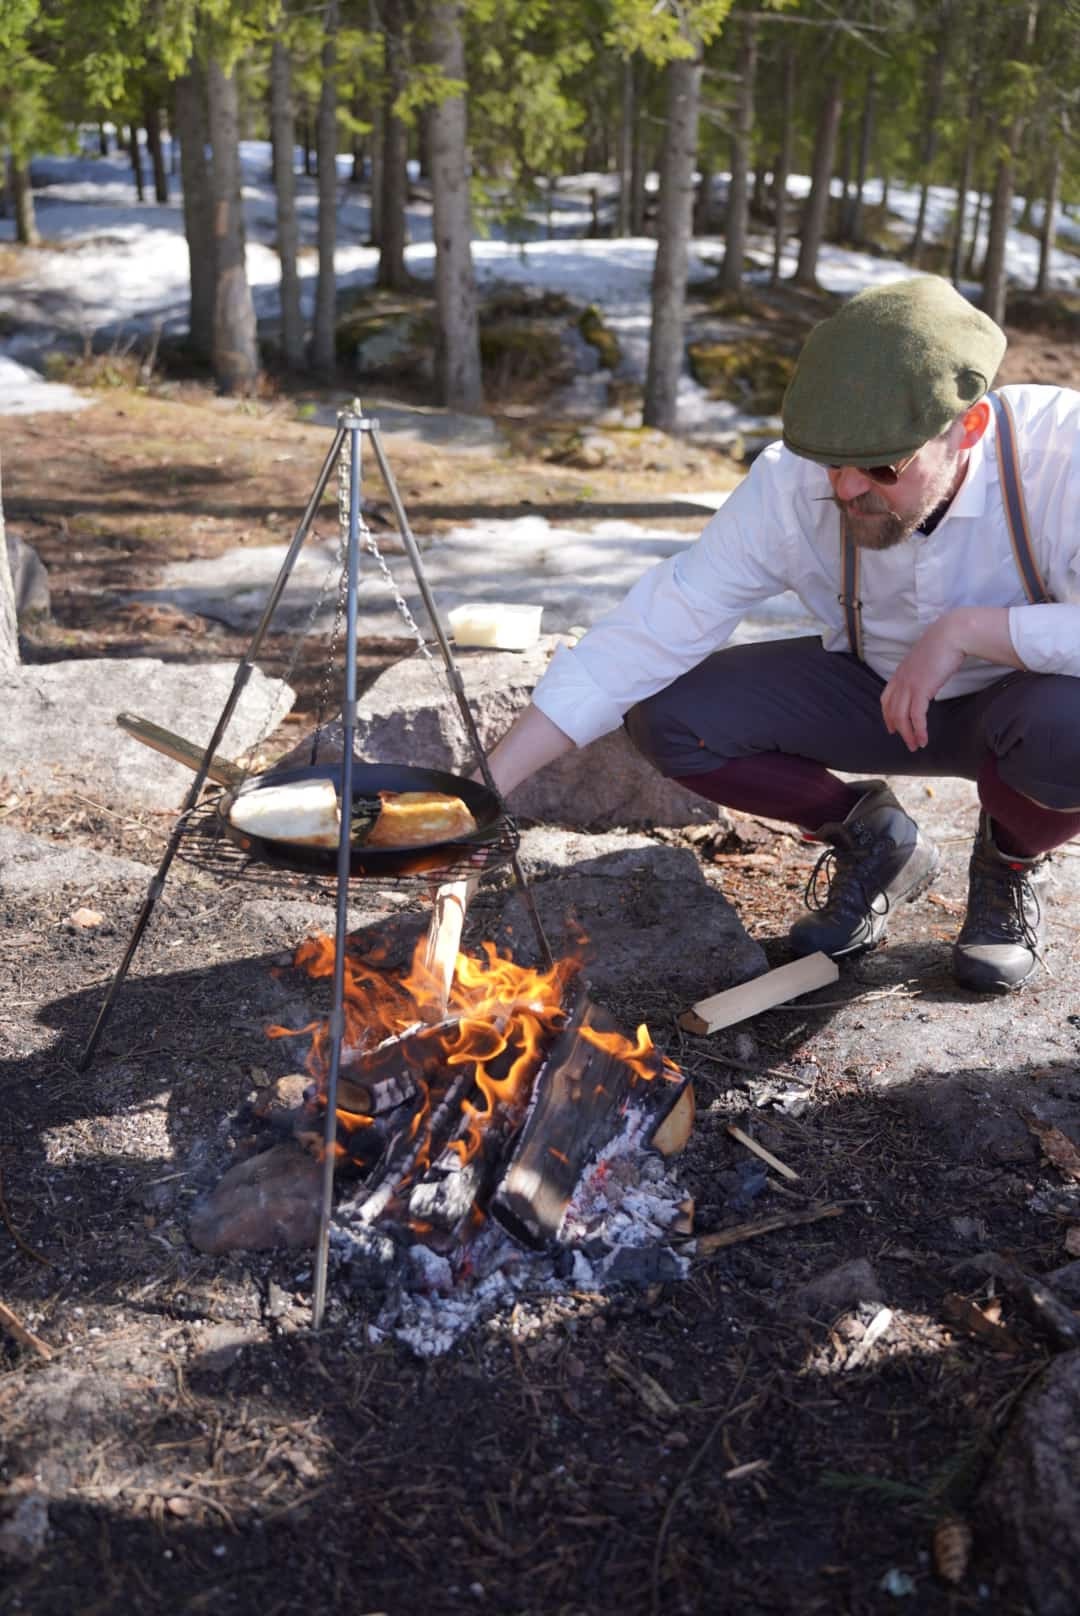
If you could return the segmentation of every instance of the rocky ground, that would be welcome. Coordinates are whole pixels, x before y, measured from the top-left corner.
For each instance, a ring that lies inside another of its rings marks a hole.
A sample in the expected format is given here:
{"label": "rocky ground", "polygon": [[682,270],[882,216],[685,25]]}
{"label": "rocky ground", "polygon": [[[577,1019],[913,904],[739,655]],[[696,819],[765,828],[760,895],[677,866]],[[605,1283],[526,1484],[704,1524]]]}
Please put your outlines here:
{"label": "rocky ground", "polygon": [[[814,855],[782,827],[746,819],[599,827],[583,810],[589,759],[562,815],[523,812],[523,855],[547,926],[561,948],[588,917],[594,993],[628,1028],[640,1022],[693,1079],[700,1117],[678,1171],[695,1200],[698,1236],[739,1230],[740,1239],[695,1252],[685,1281],[525,1299],[475,1328],[445,1357],[420,1361],[393,1339],[370,1343],[365,1302],[332,1283],[324,1328],[310,1330],[311,1264],[307,1250],[203,1256],[188,1241],[190,1208],[228,1163],[244,1100],[297,1062],[297,1048],[266,1039],[266,1024],[310,1009],[311,990],[287,964],[296,942],[331,919],[331,889],[291,879],[222,880],[182,856],[173,867],[90,1071],[77,1063],[166,839],[185,776],[117,766],[116,742],[31,767],[7,731],[0,774],[0,1080],[3,1084],[0,1294],[12,1317],[0,1331],[2,1612],[306,1610],[559,1613],[993,1611],[996,1616],[1067,1616],[1077,1602],[1080,1169],[1080,992],[1076,848],[1055,858],[1045,967],[1020,996],[983,1000],[955,989],[947,972],[974,815],[970,787],[917,783],[898,787],[946,855],[930,894],[893,918],[889,946],[844,967],[837,985],[706,1038],[684,1032],[677,1016],[699,997],[787,958],[785,939]],[[221,553],[248,534],[282,538],[279,521],[307,496],[324,437],[279,402],[239,410],[182,389],[167,397],[118,391],[71,421],[24,419],[4,428],[7,517],[49,562],[54,615],[27,632],[24,681],[76,659],[150,659],[218,680],[245,643],[198,620],[140,614],[122,602],[175,553]],[[451,506],[627,498],[660,499],[671,482],[714,488],[723,468],[698,452],[660,444],[652,471],[627,442],[625,463],[585,474],[529,455],[400,448],[394,456],[410,501]],[[423,888],[356,882],[349,917],[362,946],[406,945],[425,925]],[[516,948],[530,947],[511,887],[493,879],[469,910],[466,947],[513,925]],[[324,668],[316,652],[295,676],[301,721],[272,727],[267,748],[290,745],[316,704]],[[364,648],[368,710],[378,716],[378,674],[399,664],[405,642]],[[736,1123],[797,1176],[763,1171],[728,1126]],[[179,692],[166,720],[179,729],[193,693]],[[291,661],[285,643],[271,647],[271,673]]]}

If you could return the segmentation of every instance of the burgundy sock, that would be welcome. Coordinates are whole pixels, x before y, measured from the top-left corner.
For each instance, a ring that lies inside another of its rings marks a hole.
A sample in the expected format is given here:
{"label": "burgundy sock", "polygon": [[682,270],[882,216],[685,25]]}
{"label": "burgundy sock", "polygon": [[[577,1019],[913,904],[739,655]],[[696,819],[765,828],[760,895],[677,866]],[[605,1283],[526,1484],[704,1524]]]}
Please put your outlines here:
{"label": "burgundy sock", "polygon": [[794,823],[811,832],[826,823],[843,821],[858,801],[862,793],[833,776],[824,766],[811,760],[775,751],[732,760],[715,769],[686,777],[675,777],[675,782],[719,804],[743,812]]}
{"label": "burgundy sock", "polygon": [[980,802],[993,822],[995,843],[1001,852],[1020,858],[1033,858],[1065,843],[1080,833],[1080,811],[1059,812],[1047,808],[1020,793],[1000,779],[997,757],[991,756],[980,769],[977,782]]}

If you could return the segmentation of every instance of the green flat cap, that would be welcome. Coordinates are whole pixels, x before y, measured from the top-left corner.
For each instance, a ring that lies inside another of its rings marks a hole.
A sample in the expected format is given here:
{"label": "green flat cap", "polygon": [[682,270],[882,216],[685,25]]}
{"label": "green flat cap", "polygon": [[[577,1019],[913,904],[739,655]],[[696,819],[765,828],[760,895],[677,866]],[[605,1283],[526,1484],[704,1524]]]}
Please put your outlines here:
{"label": "green flat cap", "polygon": [[940,277],[922,276],[864,290],[809,333],[782,405],[783,441],[792,452],[820,463],[860,467],[895,462],[912,453],[938,434],[989,390],[1006,349],[1006,337],[998,326]]}

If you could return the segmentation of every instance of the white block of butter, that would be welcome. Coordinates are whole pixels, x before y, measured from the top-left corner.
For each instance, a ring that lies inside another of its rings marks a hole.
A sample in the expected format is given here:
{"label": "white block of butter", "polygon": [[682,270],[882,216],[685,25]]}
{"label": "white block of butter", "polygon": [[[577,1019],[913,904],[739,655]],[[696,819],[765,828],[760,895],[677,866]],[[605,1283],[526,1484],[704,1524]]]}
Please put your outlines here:
{"label": "white block of butter", "polygon": [[542,606],[516,603],[467,603],[451,609],[448,618],[456,645],[464,647],[486,647],[517,650],[528,649],[536,643],[540,634]]}

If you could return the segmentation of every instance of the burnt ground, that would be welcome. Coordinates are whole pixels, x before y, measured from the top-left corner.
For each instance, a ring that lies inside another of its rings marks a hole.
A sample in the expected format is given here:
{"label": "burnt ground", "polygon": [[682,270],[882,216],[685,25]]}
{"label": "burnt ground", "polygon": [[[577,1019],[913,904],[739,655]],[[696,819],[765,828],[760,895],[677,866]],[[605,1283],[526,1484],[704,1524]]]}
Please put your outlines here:
{"label": "burnt ground", "polygon": [[[0,798],[1,823],[85,852],[85,874],[30,893],[0,884],[0,1080],[3,1084],[0,1297],[54,1353],[49,1361],[0,1331],[1,1472],[9,1497],[47,1497],[49,1530],[35,1557],[6,1565],[0,1612],[361,1611],[459,1613],[886,1612],[911,1578],[910,1610],[1021,1616],[1031,1608],[978,1492],[1019,1399],[1048,1361],[1054,1342],[976,1262],[981,1253],[1006,1254],[1036,1276],[1063,1264],[1077,1203],[1018,1113],[1030,1109],[1080,1139],[1080,1066],[1073,858],[1053,906],[1052,970],[1016,1000],[981,1002],[952,988],[944,964],[962,893],[963,848],[954,836],[942,882],[894,922],[890,947],[846,968],[837,987],[704,1040],[685,1035],[647,967],[606,1000],[628,1026],[641,1021],[694,1079],[700,1118],[681,1167],[703,1233],[827,1204],[839,1215],[777,1229],[695,1260],[687,1282],[537,1303],[474,1331],[446,1357],[421,1363],[393,1342],[365,1343],[363,1305],[332,1290],[324,1329],[310,1332],[310,1262],[305,1252],[203,1257],[186,1240],[186,1209],[227,1160],[238,1108],[253,1088],[297,1060],[264,1032],[300,992],[282,954],[327,913],[325,894],[253,889],[175,866],[91,1071],[76,1062],[145,892],[143,876],[98,861],[104,853],[155,865],[169,817],[33,791]],[[303,505],[325,440],[279,400],[241,409],[180,388],[171,397],[121,392],[71,420],[39,418],[4,424],[5,497],[10,525],[40,548],[52,571],[54,619],[27,637],[26,656],[229,657],[245,647],[195,622],[123,613],[110,594],[149,583],[159,560],[283,532],[271,516]],[[459,504],[625,500],[628,468],[645,501],[691,471],[675,445],[651,472],[629,448],[626,466],[580,474],[533,458],[394,451],[405,498]],[[679,832],[777,964],[810,866],[805,848],[777,828],[741,820],[721,842]],[[726,1129],[736,1120],[798,1174],[738,1205],[741,1150]],[[974,1558],[958,1587],[943,1583],[930,1562],[934,1526],[957,1515],[975,1528]],[[804,1283],[860,1258],[876,1280],[805,1297]],[[362,893],[360,922],[379,930],[398,901]],[[716,486],[717,467],[694,452],[702,486]],[[876,1342],[865,1333],[884,1305],[893,1317]],[[81,904],[104,916],[90,929],[70,920]],[[374,672],[399,648],[365,648]],[[407,902],[400,929],[423,924]]]}

